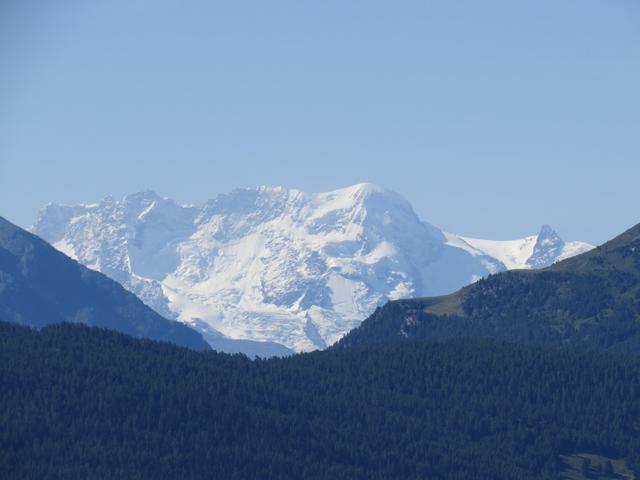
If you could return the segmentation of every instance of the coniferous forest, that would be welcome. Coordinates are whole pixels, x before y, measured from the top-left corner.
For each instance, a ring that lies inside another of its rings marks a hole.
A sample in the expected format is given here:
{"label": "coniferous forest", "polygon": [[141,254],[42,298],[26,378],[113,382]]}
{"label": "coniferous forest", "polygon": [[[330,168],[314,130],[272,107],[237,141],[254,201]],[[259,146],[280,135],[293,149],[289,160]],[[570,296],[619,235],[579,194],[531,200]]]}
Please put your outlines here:
{"label": "coniferous forest", "polygon": [[398,341],[409,339],[440,339],[466,336],[499,338],[520,343],[585,347],[639,353],[640,349],[640,225],[636,225],[614,239],[588,252],[540,270],[520,270],[504,272],[482,279],[450,295],[438,297],[407,299],[390,302],[379,308],[358,328],[353,330],[340,340],[341,346],[351,346],[364,343]]}
{"label": "coniferous forest", "polygon": [[628,354],[512,344],[489,339],[464,339],[395,343],[337,348],[288,358],[250,361],[245,356],[193,351],[168,344],[138,339],[110,331],[70,324],[48,326],[39,331],[13,324],[0,322],[0,477],[8,479],[211,479],[562,479],[566,456],[588,453],[622,461],[637,474],[640,470],[640,358]]}

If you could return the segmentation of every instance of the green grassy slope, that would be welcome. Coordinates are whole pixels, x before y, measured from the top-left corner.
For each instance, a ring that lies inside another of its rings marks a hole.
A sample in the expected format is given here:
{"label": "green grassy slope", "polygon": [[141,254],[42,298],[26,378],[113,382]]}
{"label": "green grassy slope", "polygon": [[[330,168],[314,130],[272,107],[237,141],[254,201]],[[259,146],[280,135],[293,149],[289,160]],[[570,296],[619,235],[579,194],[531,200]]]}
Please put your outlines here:
{"label": "green grassy slope", "polygon": [[493,337],[540,344],[562,344],[640,352],[640,224],[600,247],[542,270],[528,271],[511,271],[490,276],[449,296],[406,300],[391,302],[379,309],[357,329],[348,334],[341,342],[342,346],[411,338],[445,338],[467,336]]}

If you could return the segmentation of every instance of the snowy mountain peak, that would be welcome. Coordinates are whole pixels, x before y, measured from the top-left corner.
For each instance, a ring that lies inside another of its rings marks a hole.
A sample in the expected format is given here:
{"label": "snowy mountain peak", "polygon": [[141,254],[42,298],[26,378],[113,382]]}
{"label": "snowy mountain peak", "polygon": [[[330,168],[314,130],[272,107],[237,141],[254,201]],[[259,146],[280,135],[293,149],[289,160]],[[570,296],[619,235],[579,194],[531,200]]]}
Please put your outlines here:
{"label": "snowy mountain peak", "polygon": [[[161,200],[161,197],[154,191],[150,189],[138,192],[125,196],[124,200],[128,202],[147,202],[152,201]],[[108,197],[113,198],[114,197]]]}
{"label": "snowy mountain peak", "polygon": [[541,227],[538,235],[533,235],[514,240],[487,240],[457,236],[448,233],[448,239],[451,244],[455,244],[460,248],[464,248],[475,256],[483,255],[497,260],[507,269],[522,269],[543,268],[549,266],[553,263],[590,250],[593,246],[583,242],[564,242],[552,227],[546,224]]}
{"label": "snowy mountain peak", "polygon": [[543,224],[540,229],[538,236],[539,238],[554,237],[559,238],[558,234],[557,233],[552,227],[547,224]]}
{"label": "snowy mountain peak", "polygon": [[337,199],[341,199],[346,202],[355,204],[360,203],[365,204],[375,200],[383,199],[387,202],[401,204],[407,207],[411,208],[410,204],[400,195],[392,191],[370,183],[361,183],[352,186],[332,191],[325,194],[318,194],[321,198],[325,195],[330,195]]}
{"label": "snowy mountain peak", "polygon": [[497,242],[463,237],[445,232],[419,219],[410,204],[397,193],[366,183],[328,192],[311,193],[280,187],[244,188],[220,195],[201,206],[185,206],[146,190],[120,199],[107,199],[96,205],[63,206],[49,205],[42,210],[32,230],[69,256],[116,279],[160,313],[198,328],[213,342],[223,338],[275,342],[300,352],[329,346],[369,315],[376,307],[390,299],[449,293],[486,275],[509,268],[524,268],[551,263],[562,256],[578,253],[589,246],[576,242],[560,246],[552,229],[543,227],[541,233],[521,240]]}
{"label": "snowy mountain peak", "polygon": [[542,268],[551,264],[559,257],[561,256],[565,243],[555,231],[550,226],[545,224],[541,228],[536,240],[532,254],[527,261],[527,266],[534,268]]}
{"label": "snowy mountain peak", "polygon": [[372,206],[376,204],[397,205],[412,210],[412,206],[402,196],[397,193],[371,183],[362,183],[325,193],[316,194],[320,201],[329,197],[333,198],[337,203],[350,204],[354,205],[359,204]]}

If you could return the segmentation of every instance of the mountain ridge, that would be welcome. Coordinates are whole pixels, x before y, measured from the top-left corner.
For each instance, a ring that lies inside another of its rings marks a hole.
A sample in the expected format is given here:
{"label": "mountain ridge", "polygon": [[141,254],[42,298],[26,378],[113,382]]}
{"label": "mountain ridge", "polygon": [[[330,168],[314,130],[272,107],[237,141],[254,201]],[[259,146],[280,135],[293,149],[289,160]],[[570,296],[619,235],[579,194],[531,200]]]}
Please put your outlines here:
{"label": "mountain ridge", "polygon": [[99,272],[87,268],[54,248],[38,237],[14,225],[0,216],[0,319],[40,328],[51,323],[76,322],[110,328],[135,336],[171,342],[199,350],[211,349],[199,333],[182,324],[165,319],[116,282]]}
{"label": "mountain ridge", "polygon": [[449,295],[419,298],[389,302],[341,340],[343,346],[372,342],[380,342],[411,339],[445,338],[475,336],[498,338],[529,343],[575,345],[584,347],[640,351],[640,223],[602,245],[582,254],[566,259],[540,270],[514,270],[492,275]]}
{"label": "mountain ridge", "polygon": [[[119,199],[108,197],[98,204],[68,207],[51,204],[44,208],[32,229],[73,258],[116,279],[162,315],[200,328],[205,327],[227,338],[276,342],[299,352],[332,345],[388,299],[448,293],[492,273],[512,267],[532,268],[526,263],[534,252],[513,262],[491,256],[490,248],[501,249],[499,241],[472,246],[474,240],[448,233],[418,218],[408,201],[395,192],[367,183],[328,192],[310,194],[299,190],[265,186],[252,189],[236,189],[199,205],[182,205],[148,190]],[[553,262],[558,254],[544,249],[536,263]],[[588,244],[576,243],[576,250],[592,248]]]}

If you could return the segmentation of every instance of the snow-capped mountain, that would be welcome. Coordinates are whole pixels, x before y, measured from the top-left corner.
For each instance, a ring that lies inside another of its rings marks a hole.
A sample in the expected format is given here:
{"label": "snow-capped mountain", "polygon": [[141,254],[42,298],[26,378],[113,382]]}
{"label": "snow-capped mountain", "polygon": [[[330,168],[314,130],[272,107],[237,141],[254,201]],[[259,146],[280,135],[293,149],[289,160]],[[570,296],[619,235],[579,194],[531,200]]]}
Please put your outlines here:
{"label": "snow-capped mountain", "polygon": [[419,219],[408,202],[395,193],[370,184],[361,184],[335,191],[315,194],[275,187],[235,190],[198,206],[184,206],[148,191],[117,199],[109,197],[98,204],[75,206],[47,205],[31,230],[79,262],[113,277],[162,314],[198,328],[212,345],[226,338],[278,343],[299,352],[330,346],[369,315],[378,305],[394,298],[447,294],[488,274],[512,268],[539,268],[593,247],[581,242],[564,243],[552,229],[544,225],[540,234],[513,241],[488,241],[449,234]]}
{"label": "snow-capped mountain", "polygon": [[534,269],[543,268],[554,263],[590,250],[593,246],[580,241],[566,242],[548,225],[543,225],[539,233],[521,239],[502,241],[477,239],[444,232],[448,244],[462,249],[475,256],[488,256],[498,261],[503,269]]}

